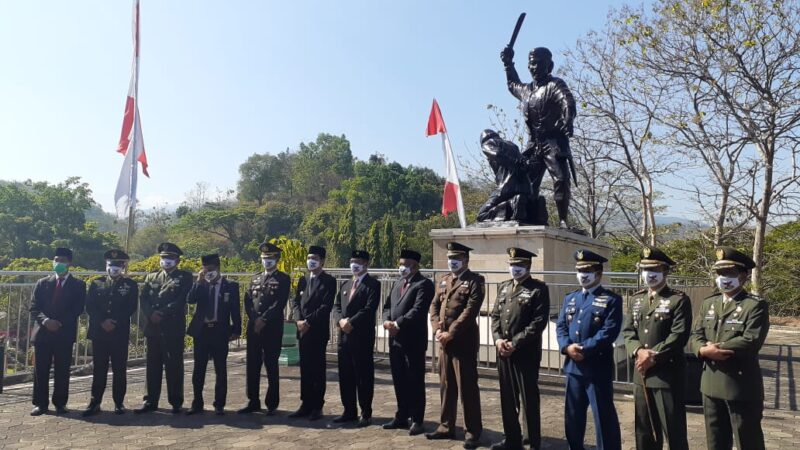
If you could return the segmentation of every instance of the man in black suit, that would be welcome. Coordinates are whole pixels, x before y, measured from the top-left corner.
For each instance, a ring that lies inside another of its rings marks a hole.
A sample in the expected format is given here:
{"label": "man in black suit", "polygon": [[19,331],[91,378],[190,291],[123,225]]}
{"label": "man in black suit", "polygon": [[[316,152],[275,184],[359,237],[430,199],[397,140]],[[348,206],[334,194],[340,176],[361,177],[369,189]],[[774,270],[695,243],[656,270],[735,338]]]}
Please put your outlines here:
{"label": "man in black suit", "polygon": [[88,338],[92,340],[93,360],[93,373],[90,403],[82,415],[89,416],[100,413],[100,406],[107,383],[107,374],[110,361],[113,372],[113,388],[112,393],[116,414],[124,414],[123,404],[127,386],[127,364],[131,316],[136,310],[138,302],[138,284],[123,274],[130,256],[120,250],[110,250],[104,253],[107,276],[103,276],[95,280],[90,284],[86,302],[86,310],[89,316]]}
{"label": "man in black suit", "polygon": [[49,376],[51,365],[54,366],[54,389],[52,399],[57,414],[66,414],[69,388],[69,371],[73,345],[76,340],[78,318],[84,310],[86,291],[85,282],[69,275],[69,267],[72,262],[72,250],[65,248],[57,248],[53,261],[53,269],[55,274],[38,280],[33,291],[30,309],[31,318],[34,322],[31,339],[35,349],[35,360],[32,416],[37,416],[47,412],[49,404]]}
{"label": "man in black suit", "polygon": [[193,352],[194,358],[194,366],[192,378],[194,397],[191,408],[187,411],[187,415],[202,413],[204,405],[203,390],[209,358],[213,359],[216,378],[214,407],[217,415],[223,415],[227,394],[227,368],[228,342],[237,339],[241,333],[241,321],[239,284],[220,275],[220,257],[216,254],[201,256],[202,269],[199,273],[196,282],[191,286],[186,303],[198,305],[190,322],[187,332],[194,340]]}
{"label": "man in black suit", "polygon": [[260,244],[261,261],[264,271],[254,275],[245,294],[244,303],[245,311],[248,317],[247,338],[246,376],[248,404],[237,413],[244,414],[260,411],[260,382],[262,365],[266,370],[268,385],[265,399],[266,415],[273,415],[279,404],[280,395],[279,386],[279,366],[278,362],[282,345],[284,322],[284,314],[291,287],[291,277],[276,268],[281,255],[281,248],[267,242]]}
{"label": "man in black suit", "polygon": [[301,405],[298,410],[288,416],[292,418],[307,417],[311,420],[321,419],[326,387],[326,365],[325,352],[330,336],[330,315],[336,291],[336,279],[323,270],[326,253],[325,247],[310,246],[307,258],[307,266],[309,270],[308,280],[301,277],[293,303],[293,318],[296,322],[298,330],[301,383]]}
{"label": "man in black suit", "polygon": [[[339,384],[344,413],[333,420],[334,424],[358,420],[358,427],[364,427],[371,424],[372,404],[374,389],[374,353],[376,314],[380,299],[380,282],[368,274],[369,252],[357,250],[351,253],[350,266],[353,278],[343,284],[334,302],[333,315],[339,329],[338,354]],[[357,415],[357,399],[361,409],[361,419]]]}
{"label": "man in black suit", "polygon": [[383,309],[383,328],[388,331],[390,338],[390,362],[397,403],[397,411],[393,420],[383,425],[384,429],[408,428],[409,416],[412,422],[408,435],[417,435],[424,432],[423,426],[425,407],[425,376],[426,354],[428,342],[428,313],[434,294],[434,286],[431,281],[419,273],[420,254],[412,250],[401,250],[399,262],[399,270],[401,277],[394,285]]}

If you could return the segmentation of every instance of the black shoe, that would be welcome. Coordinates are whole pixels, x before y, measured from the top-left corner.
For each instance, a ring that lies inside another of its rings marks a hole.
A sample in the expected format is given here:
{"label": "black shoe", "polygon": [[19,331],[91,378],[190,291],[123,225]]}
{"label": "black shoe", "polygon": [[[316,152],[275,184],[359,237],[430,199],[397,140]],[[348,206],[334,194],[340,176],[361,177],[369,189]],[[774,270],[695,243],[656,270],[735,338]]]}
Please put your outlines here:
{"label": "black shoe", "polygon": [[[200,414],[204,412],[204,408],[201,406],[193,406],[186,411],[186,415],[191,415]],[[173,408],[173,413],[175,413],[175,408]],[[180,412],[180,409],[178,409],[178,412]]]}
{"label": "black shoe", "polygon": [[455,438],[455,433],[447,433],[441,432],[437,430],[433,432],[425,434],[425,437],[430,440],[434,440],[453,439]]}
{"label": "black shoe", "polygon": [[261,410],[260,406],[256,405],[248,404],[248,405],[242,408],[237,411],[238,414],[248,414],[260,411]]}
{"label": "black shoe", "polygon": [[356,426],[359,428],[367,427],[371,425],[372,423],[371,417],[366,417],[362,416],[358,422]]}
{"label": "black shoe", "polygon": [[418,435],[424,433],[424,427],[422,423],[417,422],[413,422],[410,427],[408,433],[411,437],[412,436]]}
{"label": "black shoe", "polygon": [[396,429],[408,429],[409,427],[408,422],[406,421],[402,421],[396,418],[391,421],[382,425],[382,428],[387,430]]}
{"label": "black shoe", "polygon": [[219,416],[223,416],[225,414],[224,409],[225,408],[215,408],[215,414]]}
{"label": "black shoe", "polygon": [[323,417],[322,414],[321,409],[314,409],[316,410],[312,410],[308,416],[308,420],[311,421],[315,421],[320,419]]}
{"label": "black shoe", "polygon": [[310,413],[310,411],[301,407],[299,409],[292,413],[287,416],[290,418],[299,418],[308,416]]}
{"label": "black shoe", "polygon": [[152,412],[157,410],[157,406],[153,404],[149,403],[144,403],[141,408],[135,409],[134,408],[134,413],[137,414]]}
{"label": "black shoe", "polygon": [[84,417],[89,417],[97,414],[100,413],[101,409],[99,404],[95,403],[90,403],[87,407],[82,413],[83,418]]}
{"label": "black shoe", "polygon": [[120,404],[116,405],[115,404],[114,414],[120,415],[124,414],[126,410],[125,409],[124,405]]}
{"label": "black shoe", "polygon": [[491,445],[490,450],[507,450],[508,446],[507,448],[505,441],[501,441]]}
{"label": "black shoe", "polygon": [[55,409],[56,415],[65,415],[69,413],[69,410],[65,407],[61,406],[57,406]]}
{"label": "black shoe", "polygon": [[264,413],[265,416],[272,416],[276,415],[276,410],[274,409],[266,409]]}
{"label": "black shoe", "polygon": [[522,444],[525,445],[530,445],[530,439],[526,437],[527,438],[523,438]]}
{"label": "black shoe", "polygon": [[338,416],[332,420],[332,423],[343,423],[350,422],[358,420],[358,416],[349,414],[341,414],[343,415]]}
{"label": "black shoe", "polygon": [[171,410],[172,414],[179,414],[182,412],[182,408],[179,406],[173,406]]}
{"label": "black shoe", "polygon": [[480,442],[478,439],[472,438],[468,438],[464,440],[463,448],[468,449],[475,449],[479,447],[480,447]]}
{"label": "black shoe", "polygon": [[43,407],[35,406],[30,413],[31,416],[39,416],[48,412],[48,408],[47,407]]}

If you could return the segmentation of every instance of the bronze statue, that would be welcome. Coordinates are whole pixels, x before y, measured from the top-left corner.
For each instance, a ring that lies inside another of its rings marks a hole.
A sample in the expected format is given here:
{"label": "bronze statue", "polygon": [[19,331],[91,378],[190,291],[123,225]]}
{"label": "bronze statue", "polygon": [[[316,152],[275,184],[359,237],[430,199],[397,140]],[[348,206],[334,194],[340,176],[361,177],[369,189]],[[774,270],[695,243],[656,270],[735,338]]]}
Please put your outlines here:
{"label": "bronze statue", "polygon": [[574,180],[575,174],[568,138],[573,135],[573,122],[576,115],[576,105],[572,94],[564,81],[551,75],[553,67],[552,54],[547,48],[542,47],[536,48],[530,52],[528,67],[533,78],[532,83],[522,83],[513,63],[514,51],[512,46],[522,20],[519,20],[510,44],[501,53],[501,59],[504,64],[509,92],[520,100],[529,134],[529,140],[522,155],[525,160],[531,187],[530,192],[538,193],[545,169],[549,172],[553,180],[554,197],[561,228],[569,228],[568,219],[570,196],[570,170]]}

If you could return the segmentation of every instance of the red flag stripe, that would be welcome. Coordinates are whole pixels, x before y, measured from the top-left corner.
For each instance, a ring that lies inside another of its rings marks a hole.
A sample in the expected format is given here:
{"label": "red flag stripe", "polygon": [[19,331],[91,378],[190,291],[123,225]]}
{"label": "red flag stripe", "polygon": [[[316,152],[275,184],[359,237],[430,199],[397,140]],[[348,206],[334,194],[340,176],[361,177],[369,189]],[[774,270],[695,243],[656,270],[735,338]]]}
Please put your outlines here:
{"label": "red flag stripe", "polygon": [[426,132],[426,136],[430,136],[441,133],[446,133],[446,129],[444,121],[437,101],[434,98]]}

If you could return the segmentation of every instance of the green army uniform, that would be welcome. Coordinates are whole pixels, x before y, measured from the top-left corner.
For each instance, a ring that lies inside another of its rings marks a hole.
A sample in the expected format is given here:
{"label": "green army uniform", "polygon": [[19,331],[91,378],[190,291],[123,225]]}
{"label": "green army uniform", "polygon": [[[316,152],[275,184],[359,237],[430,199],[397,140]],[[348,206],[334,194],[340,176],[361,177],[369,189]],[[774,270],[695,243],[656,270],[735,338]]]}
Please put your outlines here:
{"label": "green army uniform", "polygon": [[[768,305],[766,301],[741,289],[730,299],[719,293],[703,300],[689,343],[690,350],[704,360],[700,389],[702,394],[707,436],[707,447],[711,450],[731,449],[734,441],[738,449],[756,450],[765,448],[762,425],[764,395],[763,380],[759,364],[758,354],[766,338],[769,327]],[[727,261],[742,263],[745,271],[755,266],[750,258],[733,249],[723,248],[717,251],[718,262],[714,268]],[[717,361],[703,358],[700,354],[700,349],[709,342],[717,343],[720,349],[731,350],[735,353],[727,360]]]}

